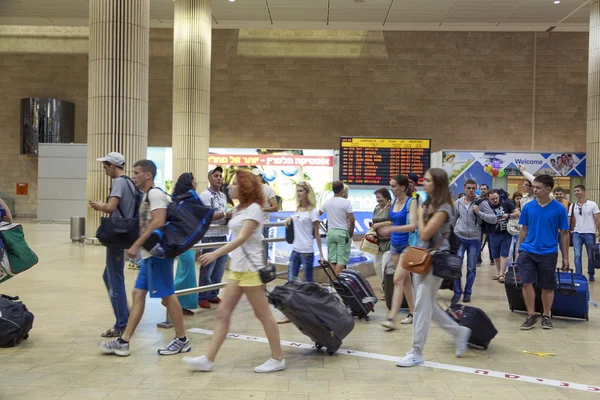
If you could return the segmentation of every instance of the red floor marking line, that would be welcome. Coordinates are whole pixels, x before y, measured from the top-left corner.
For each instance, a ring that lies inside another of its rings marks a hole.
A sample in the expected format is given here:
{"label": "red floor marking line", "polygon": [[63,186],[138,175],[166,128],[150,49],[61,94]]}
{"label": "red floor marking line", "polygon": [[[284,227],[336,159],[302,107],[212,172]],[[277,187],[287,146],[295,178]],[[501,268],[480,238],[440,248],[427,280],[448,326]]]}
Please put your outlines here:
{"label": "red floor marking line", "polygon": [[[588,392],[600,393],[600,387],[592,385],[568,382],[558,380],[548,379],[483,369],[474,368],[426,361],[423,365],[424,366],[436,369],[465,373],[521,382],[525,382]],[[396,362],[401,358],[382,354],[374,353],[344,349],[339,349],[336,354],[388,361]],[[228,333],[228,337],[234,339],[259,342],[264,343],[268,343],[267,338]],[[284,346],[306,349],[317,349],[314,345],[303,343],[282,340],[281,343]],[[212,335],[214,331],[196,328],[192,328],[187,331],[189,332],[208,335]]]}

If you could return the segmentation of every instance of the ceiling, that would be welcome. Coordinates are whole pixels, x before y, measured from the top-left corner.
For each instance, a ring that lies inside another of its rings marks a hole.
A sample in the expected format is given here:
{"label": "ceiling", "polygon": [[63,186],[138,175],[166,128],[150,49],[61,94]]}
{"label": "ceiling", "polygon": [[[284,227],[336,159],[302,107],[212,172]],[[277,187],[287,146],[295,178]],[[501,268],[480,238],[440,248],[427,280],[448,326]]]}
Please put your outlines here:
{"label": "ceiling", "polygon": [[[589,23],[589,0],[561,0],[559,4],[554,4],[554,0],[237,0],[233,2],[226,0],[212,0],[214,28],[340,29],[379,30],[452,30],[543,31],[550,29],[565,31],[587,31]],[[69,26],[88,26],[88,0],[0,0],[0,25]],[[173,27],[173,0],[151,0],[151,27]]]}

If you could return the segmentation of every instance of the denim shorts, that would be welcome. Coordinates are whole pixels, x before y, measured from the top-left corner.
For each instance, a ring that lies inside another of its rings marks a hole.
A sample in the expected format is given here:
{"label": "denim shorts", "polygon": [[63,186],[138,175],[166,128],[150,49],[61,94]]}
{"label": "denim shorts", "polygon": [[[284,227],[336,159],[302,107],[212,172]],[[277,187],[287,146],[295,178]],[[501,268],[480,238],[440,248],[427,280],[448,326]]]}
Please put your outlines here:
{"label": "denim shorts", "polygon": [[512,237],[512,236],[505,231],[501,232],[496,232],[490,235],[489,244],[493,260],[502,257],[508,257],[509,255]]}
{"label": "denim shorts", "polygon": [[548,290],[554,290],[556,287],[556,275],[555,275],[558,257],[558,252],[547,254],[537,254],[524,251],[521,251],[518,258],[517,263],[521,276],[521,282],[524,284],[535,284],[537,288]]}
{"label": "denim shorts", "polygon": [[400,255],[406,249],[407,245],[397,245],[391,244],[391,254],[394,255]]}

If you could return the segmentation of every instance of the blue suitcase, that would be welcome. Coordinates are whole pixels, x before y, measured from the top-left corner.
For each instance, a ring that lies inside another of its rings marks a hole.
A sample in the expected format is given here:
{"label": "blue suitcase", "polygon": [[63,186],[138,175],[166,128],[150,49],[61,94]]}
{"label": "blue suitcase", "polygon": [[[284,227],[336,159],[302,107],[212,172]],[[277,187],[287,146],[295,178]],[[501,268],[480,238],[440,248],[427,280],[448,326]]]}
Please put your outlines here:
{"label": "blue suitcase", "polygon": [[570,269],[569,272],[562,272],[557,268],[557,286],[555,290],[555,294],[552,309],[552,316],[561,316],[589,320],[589,302],[590,296],[587,278],[582,274],[574,274],[573,269]]}

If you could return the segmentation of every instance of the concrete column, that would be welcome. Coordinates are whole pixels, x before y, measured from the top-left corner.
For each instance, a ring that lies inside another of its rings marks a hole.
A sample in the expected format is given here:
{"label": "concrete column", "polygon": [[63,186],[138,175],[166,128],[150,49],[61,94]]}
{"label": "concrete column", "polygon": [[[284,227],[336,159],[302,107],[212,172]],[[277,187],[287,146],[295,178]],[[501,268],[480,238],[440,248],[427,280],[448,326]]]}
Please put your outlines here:
{"label": "concrete column", "polygon": [[173,81],[173,136],[172,140],[173,154],[173,177],[174,183],[182,172],[192,172],[199,183],[199,192],[207,186],[207,177],[210,122],[210,83],[212,24],[211,0],[175,0],[174,25],[174,58]]}
{"label": "concrete column", "polygon": [[[146,158],[147,143],[148,109],[149,14],[150,10],[149,0],[121,0],[117,1],[89,0],[89,45],[88,126],[87,200],[92,201],[104,201],[109,193],[110,179],[106,177],[101,164],[96,159],[114,151],[122,153],[126,160],[126,171],[131,174],[135,161]],[[94,238],[101,214],[88,208],[86,234]]]}
{"label": "concrete column", "polygon": [[600,203],[600,0],[590,0],[590,7],[589,49],[588,82],[588,98],[587,121],[586,158],[586,194],[589,199]]}

